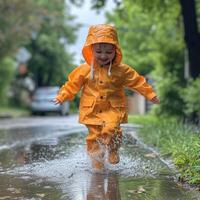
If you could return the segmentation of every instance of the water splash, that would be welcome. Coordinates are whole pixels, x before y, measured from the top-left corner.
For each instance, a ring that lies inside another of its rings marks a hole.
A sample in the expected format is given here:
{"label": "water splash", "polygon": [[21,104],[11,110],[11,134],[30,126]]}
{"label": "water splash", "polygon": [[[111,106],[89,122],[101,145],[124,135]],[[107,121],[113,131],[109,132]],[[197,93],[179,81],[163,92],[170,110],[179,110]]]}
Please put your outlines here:
{"label": "water splash", "polygon": [[[164,166],[165,165],[160,163],[159,159],[152,159],[144,157],[145,150],[138,147],[137,144],[128,142],[124,142],[120,151],[120,155],[121,159],[120,163],[116,165],[112,165],[106,162],[106,170],[102,171],[102,173],[94,173],[92,169],[89,157],[87,156],[85,143],[79,141],[84,141],[84,136],[82,133],[59,137],[58,146],[58,156],[52,160],[34,161],[19,167],[16,166],[7,170],[0,172],[0,176],[6,176],[20,179],[24,183],[28,183],[27,185],[28,190],[33,192],[34,190],[42,187],[43,193],[37,193],[36,195],[47,195],[52,188],[55,188],[54,193],[58,191],[60,192],[58,199],[65,199],[84,200],[91,196],[100,199],[109,194],[115,195],[114,200],[120,200],[119,185],[119,176],[122,187],[124,184],[124,191],[126,191],[126,184],[129,180],[138,182],[138,178],[145,177],[145,180],[151,177],[155,177]],[[36,198],[33,193],[31,193],[32,197],[30,198],[27,197],[23,199],[42,199],[40,198]],[[17,184],[9,188],[17,189],[18,181]],[[163,185],[169,184],[165,181],[161,181]],[[158,180],[154,178],[150,180],[155,180],[155,186]],[[150,182],[148,186],[149,187],[153,184]],[[132,187],[128,190],[133,192]],[[141,184],[145,185],[144,180]],[[136,195],[131,193],[128,195]],[[129,179],[134,176],[134,179]],[[53,197],[48,198],[53,200]],[[54,143],[55,146],[58,143]],[[18,194],[22,196],[24,194]]]}

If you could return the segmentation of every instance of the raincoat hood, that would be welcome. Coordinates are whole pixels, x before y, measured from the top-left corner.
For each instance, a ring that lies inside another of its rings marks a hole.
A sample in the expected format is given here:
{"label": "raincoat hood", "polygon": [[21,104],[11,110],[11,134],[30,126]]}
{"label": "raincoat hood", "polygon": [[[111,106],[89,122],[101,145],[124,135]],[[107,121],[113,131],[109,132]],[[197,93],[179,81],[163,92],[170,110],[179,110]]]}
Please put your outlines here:
{"label": "raincoat hood", "polygon": [[118,38],[116,30],[113,26],[106,24],[102,24],[98,25],[95,25],[90,27],[88,33],[85,44],[84,45],[82,51],[83,56],[86,62],[91,66],[94,58],[93,52],[92,45],[98,43],[109,43],[115,45],[116,49],[116,56],[113,63],[114,65],[116,64],[120,64],[120,63],[122,59],[122,53],[119,45]]}

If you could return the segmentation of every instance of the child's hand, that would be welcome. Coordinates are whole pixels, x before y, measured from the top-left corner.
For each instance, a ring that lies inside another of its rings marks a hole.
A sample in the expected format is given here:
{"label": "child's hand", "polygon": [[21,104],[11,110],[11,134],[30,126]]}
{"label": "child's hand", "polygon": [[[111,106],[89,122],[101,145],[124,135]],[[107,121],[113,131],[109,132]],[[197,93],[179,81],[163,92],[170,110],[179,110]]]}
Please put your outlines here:
{"label": "child's hand", "polygon": [[57,99],[55,98],[51,101],[56,105],[61,104],[61,102]]}
{"label": "child's hand", "polygon": [[160,104],[160,101],[157,97],[156,95],[155,97],[151,99],[151,102],[155,104]]}

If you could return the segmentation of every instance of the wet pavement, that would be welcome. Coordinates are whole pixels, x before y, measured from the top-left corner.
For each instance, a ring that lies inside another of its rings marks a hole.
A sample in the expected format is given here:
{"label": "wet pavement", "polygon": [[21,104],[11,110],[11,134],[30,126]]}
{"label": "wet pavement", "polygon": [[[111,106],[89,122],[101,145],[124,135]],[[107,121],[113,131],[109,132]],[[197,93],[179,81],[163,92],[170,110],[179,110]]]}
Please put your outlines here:
{"label": "wet pavement", "polygon": [[67,117],[43,117],[8,119],[0,120],[0,200],[4,199],[35,200],[134,200],[194,200],[199,199],[193,192],[182,187],[174,181],[174,176],[173,172],[158,156],[142,145],[132,136],[135,132],[136,126],[123,126],[124,134],[122,147],[120,150],[121,159],[120,163],[114,166],[106,163],[106,169],[101,173],[93,172],[91,167],[90,162],[85,150],[86,148],[84,139],[87,131],[84,126],[77,123],[77,115]]}

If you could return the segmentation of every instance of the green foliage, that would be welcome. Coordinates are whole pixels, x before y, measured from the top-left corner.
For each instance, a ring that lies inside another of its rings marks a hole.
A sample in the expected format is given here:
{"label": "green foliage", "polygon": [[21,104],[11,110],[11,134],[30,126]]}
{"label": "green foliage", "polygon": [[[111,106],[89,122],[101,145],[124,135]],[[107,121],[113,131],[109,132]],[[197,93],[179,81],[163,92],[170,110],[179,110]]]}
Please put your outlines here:
{"label": "green foliage", "polygon": [[147,115],[130,115],[128,116],[128,120],[131,122],[133,122],[140,125],[147,125],[153,123],[155,123],[159,121],[160,120],[153,115],[149,114]]}
{"label": "green foliage", "polygon": [[157,81],[157,83],[156,87],[158,92],[158,96],[160,97],[161,104],[158,106],[154,107],[153,112],[155,112],[156,115],[164,115],[171,116],[169,115],[176,116],[182,116],[184,113],[184,105],[181,96],[182,87],[181,86],[182,84],[177,76],[172,75],[172,73],[166,72],[165,77],[161,80],[163,81]]}
{"label": "green foliage", "polygon": [[0,65],[0,75],[1,73],[0,78],[0,103],[1,105],[6,104],[6,103],[8,99],[9,87],[14,74],[14,69],[13,64],[14,66],[14,61],[10,58],[3,58],[5,59],[1,60]]}
{"label": "green foliage", "polygon": [[[169,4],[165,5],[165,12],[161,12],[159,8],[156,12],[153,10],[147,10],[138,2],[134,3],[130,0],[124,0],[121,6],[115,10],[113,14],[108,14],[108,21],[114,23],[117,28],[124,57],[124,62],[129,64],[135,68],[135,69],[144,74],[148,73],[156,68],[165,67],[169,67],[169,71],[175,65],[179,66],[183,55],[182,53],[183,47],[183,39],[182,30],[180,24],[180,6],[177,0],[173,5]],[[169,65],[165,65],[167,61],[171,64]],[[173,66],[171,65],[173,61]]]}
{"label": "green foliage", "polygon": [[190,116],[194,114],[195,114],[198,119],[200,119],[200,97],[199,99],[200,91],[200,77],[194,80],[189,80],[188,85],[184,90],[183,88],[182,97],[184,101],[185,105],[185,107],[184,111],[186,115],[186,116]]}
{"label": "green foliage", "polygon": [[[163,156],[171,156],[174,163],[180,171],[182,178],[192,184],[200,184],[200,179],[199,175],[200,171],[200,157],[199,159],[200,151],[200,130],[196,127],[189,124],[184,124],[180,122],[174,118],[168,119],[170,118],[165,118],[161,119],[155,119],[150,121],[150,123],[142,123],[145,125],[139,130],[139,134],[143,137],[145,142],[152,145],[158,147],[161,152]],[[135,123],[134,118],[130,118],[130,121]]]}
{"label": "green foliage", "polygon": [[31,38],[32,32],[37,30],[40,26],[42,13],[43,12],[42,8],[36,5],[34,0],[28,0],[30,1],[24,0],[3,0],[5,1],[0,1],[0,22],[1,26],[0,35],[0,59],[4,59],[3,58],[13,54],[18,48],[24,44]]}
{"label": "green foliage", "polygon": [[37,86],[52,85],[57,85],[63,83],[64,80],[66,80],[66,72],[70,70],[71,70],[72,62],[72,55],[66,53],[63,45],[58,42],[58,38],[55,37],[50,34],[49,35],[40,33],[37,38],[37,39],[32,41],[29,45],[28,48],[31,53],[32,53],[32,57],[29,61],[28,63],[29,69],[33,74],[36,80]]}
{"label": "green foliage", "polygon": [[[98,12],[105,7],[107,2],[109,1],[106,0],[90,0],[91,8],[92,9],[98,11]],[[70,0],[71,3],[75,5],[80,7],[81,6],[85,3],[85,0]],[[120,4],[120,0],[113,0],[114,3],[119,6]]]}
{"label": "green foliage", "polygon": [[28,50],[31,52],[32,56],[28,63],[28,67],[35,77],[36,83],[39,86],[52,85],[59,85],[63,83],[66,79],[66,73],[72,70],[73,64],[72,65],[73,59],[73,55],[66,51],[66,46],[74,42],[75,40],[75,35],[74,33],[77,28],[77,25],[72,25],[71,20],[72,22],[73,18],[68,12],[66,15],[65,10],[64,0],[60,0],[48,2],[41,0],[37,1],[48,10],[52,12],[51,16],[44,19],[40,30],[32,40],[27,46]]}
{"label": "green foliage", "polygon": [[38,85],[58,85],[66,79],[66,72],[72,69],[73,55],[66,53],[66,46],[74,42],[75,40],[75,32],[77,29],[77,25],[71,25],[74,17],[65,11],[70,9],[66,7],[64,0],[44,1],[46,0],[32,0],[28,1],[24,0],[10,0],[6,1],[0,1],[0,22],[1,26],[0,35],[0,59],[2,59],[6,56],[12,56],[20,46],[27,44],[28,49],[33,54],[29,64],[30,66],[30,70],[34,75],[37,81]]}
{"label": "green foliage", "polygon": [[196,5],[196,9],[197,21],[198,28],[198,32],[200,32],[200,1],[198,0],[195,1]]}
{"label": "green foliage", "polygon": [[151,74],[154,80],[156,92],[161,100],[161,104],[156,107],[156,114],[171,115],[183,115],[183,101],[180,95],[180,90],[185,85],[184,74],[184,43],[183,30],[180,11],[180,5],[178,0],[163,1],[157,0],[151,2],[134,0],[134,5],[132,0],[124,0],[119,8],[116,9],[113,14],[108,14],[108,18],[109,22],[114,22],[118,30],[121,45],[124,57],[124,62],[133,67],[142,74]]}

